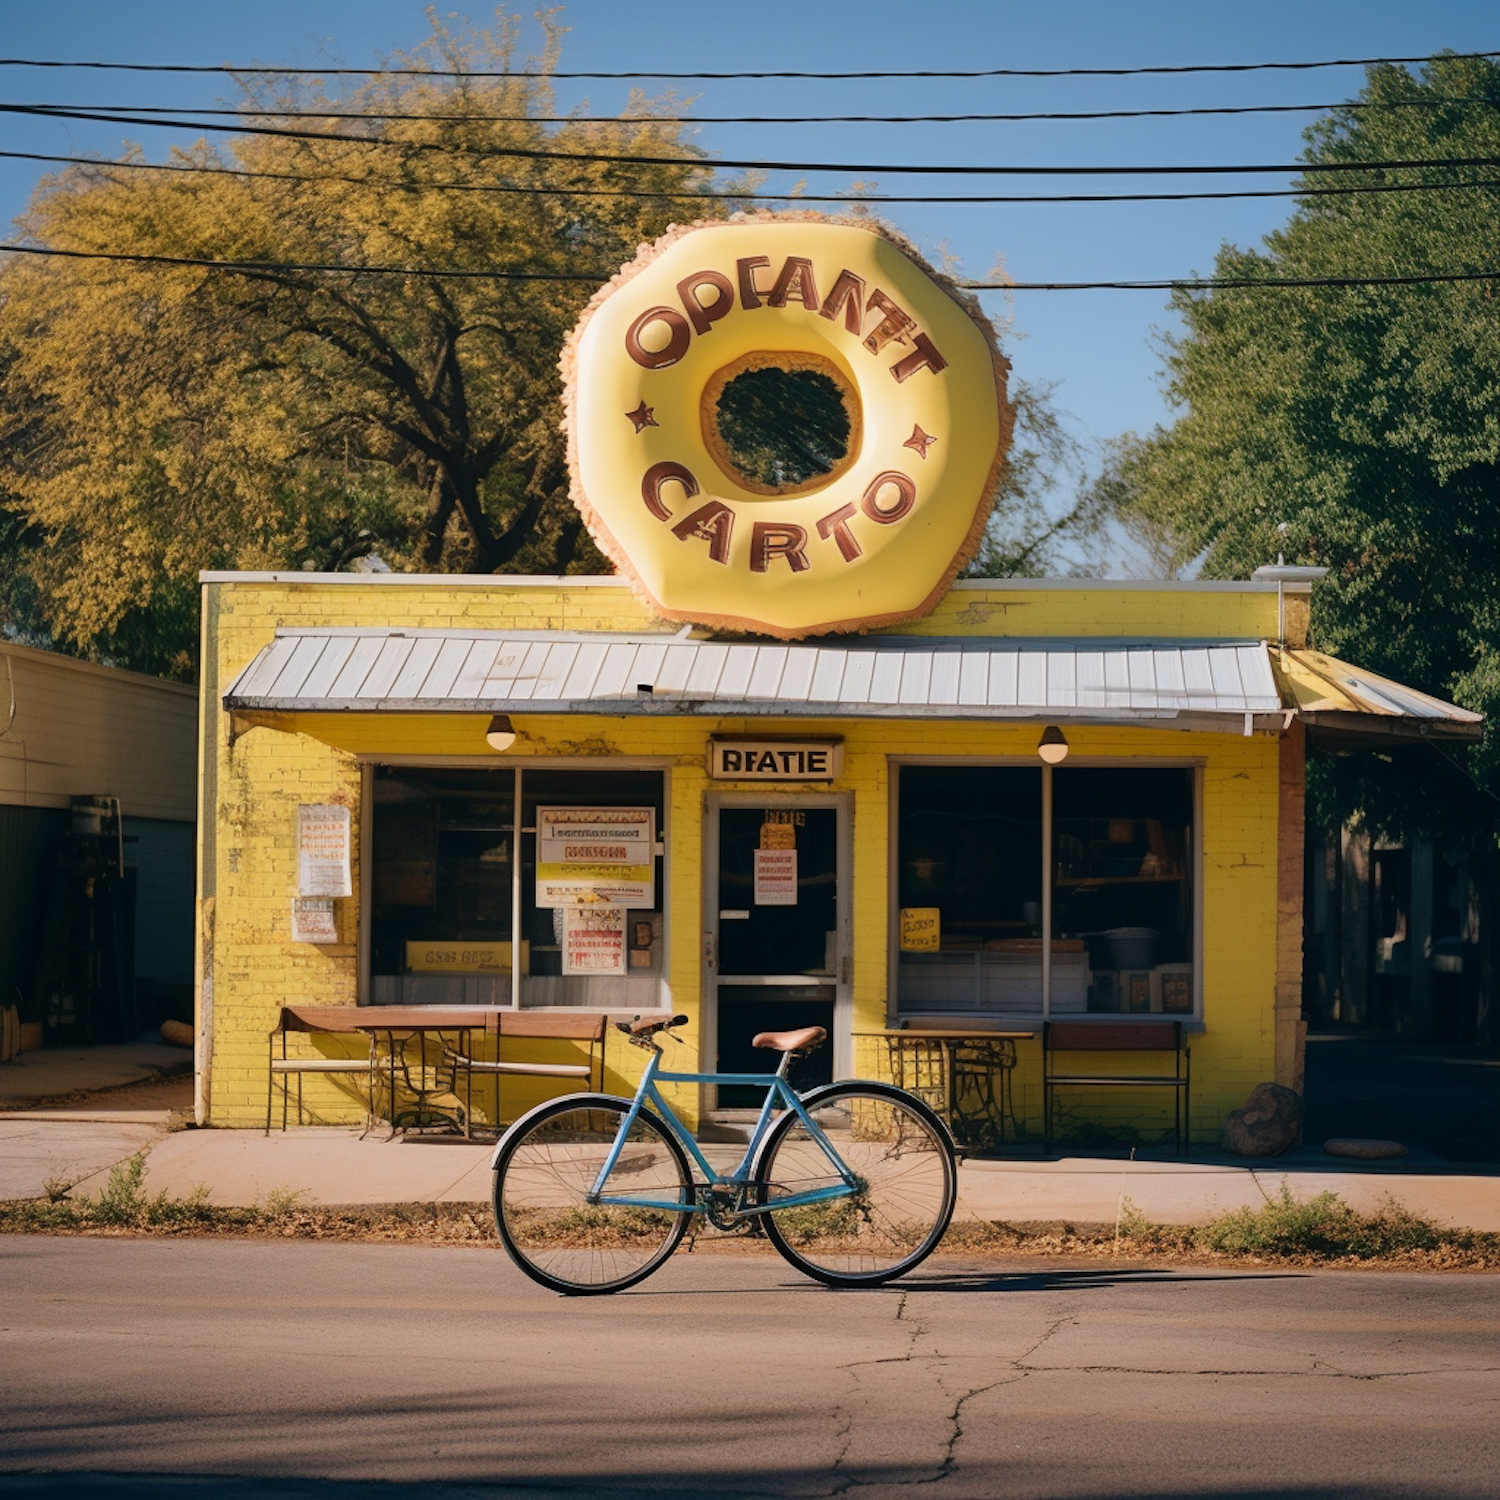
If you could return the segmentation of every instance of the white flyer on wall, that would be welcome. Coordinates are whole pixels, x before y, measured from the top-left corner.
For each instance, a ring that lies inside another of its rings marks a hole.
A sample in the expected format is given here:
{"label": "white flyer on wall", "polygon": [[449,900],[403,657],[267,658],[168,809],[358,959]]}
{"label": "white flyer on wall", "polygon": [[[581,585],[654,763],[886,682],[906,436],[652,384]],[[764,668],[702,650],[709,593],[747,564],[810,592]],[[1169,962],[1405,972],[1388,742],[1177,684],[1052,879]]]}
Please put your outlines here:
{"label": "white flyer on wall", "polygon": [[304,804],[298,807],[298,893],[302,896],[349,897],[352,893],[350,865],[351,825],[349,808],[343,806]]}
{"label": "white flyer on wall", "polygon": [[317,944],[337,944],[338,938],[332,898],[326,897],[292,898],[291,907],[291,937],[294,942]]}
{"label": "white flyer on wall", "polygon": [[797,865],[797,849],[754,849],[754,905],[759,906],[794,906],[798,904]]}
{"label": "white flyer on wall", "polygon": [[564,906],[562,941],[562,972],[564,976],[585,975],[624,975],[626,971],[626,908],[616,905]]}

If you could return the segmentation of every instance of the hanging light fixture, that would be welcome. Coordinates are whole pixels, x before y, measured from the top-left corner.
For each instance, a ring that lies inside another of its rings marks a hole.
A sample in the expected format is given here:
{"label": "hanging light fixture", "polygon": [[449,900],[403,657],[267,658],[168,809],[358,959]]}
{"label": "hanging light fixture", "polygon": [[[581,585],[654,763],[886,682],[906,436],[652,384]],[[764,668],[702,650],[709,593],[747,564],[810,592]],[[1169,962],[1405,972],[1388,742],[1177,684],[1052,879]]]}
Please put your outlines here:
{"label": "hanging light fixture", "polygon": [[1047,725],[1037,746],[1037,752],[1042,761],[1049,765],[1058,765],[1068,756],[1070,747],[1061,730],[1056,725]]}
{"label": "hanging light fixture", "polygon": [[499,714],[492,716],[485,737],[490,747],[497,752],[503,752],[511,748],[517,738],[517,734],[508,715]]}

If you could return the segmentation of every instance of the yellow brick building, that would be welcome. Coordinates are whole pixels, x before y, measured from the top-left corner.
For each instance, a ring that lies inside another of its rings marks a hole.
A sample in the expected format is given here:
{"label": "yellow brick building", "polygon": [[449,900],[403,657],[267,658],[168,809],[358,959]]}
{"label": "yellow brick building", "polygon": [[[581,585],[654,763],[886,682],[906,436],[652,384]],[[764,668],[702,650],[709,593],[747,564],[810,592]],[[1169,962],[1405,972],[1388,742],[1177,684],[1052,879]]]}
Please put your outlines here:
{"label": "yellow brick building", "polygon": [[[1303,722],[1422,716],[1432,699],[1372,707],[1370,678],[1342,678],[1305,646],[1309,581],[1292,574],[1239,584],[959,583],[920,625],[793,647],[662,626],[619,580],[218,573],[204,576],[199,926],[199,1120],[226,1127],[265,1121],[268,1035],[286,1004],[358,1007],[390,1003],[682,1012],[699,1067],[750,1068],[749,1034],[770,1022],[827,1024],[824,1076],[868,1076],[890,1065],[882,1034],[903,1024],[1016,1034],[1009,1134],[1042,1137],[1040,1032],[1046,1020],[1180,1019],[1192,1045],[1192,1138],[1209,1142],[1259,1081],[1300,1086]],[[1064,1128],[1149,1141],[1171,1122],[1172,1101],[1142,1089],[1064,1100]],[[312,896],[302,809],[348,819],[348,895]],[[349,1078],[309,1077],[304,1098],[317,1119],[359,1121],[363,1107]],[[629,1088],[639,1054],[617,1044],[607,1052],[608,1087]],[[691,1116],[749,1103],[707,1093],[679,1101]],[[1060,729],[1067,758],[1053,766],[1037,755],[1043,728]],[[515,743],[498,753],[485,739],[493,715],[509,716]],[[331,930],[293,932],[293,904],[302,898]],[[505,1118],[544,1096],[506,1083]],[[331,1035],[317,1045],[353,1056],[361,1043]],[[594,880],[592,917],[568,898]],[[613,827],[634,846],[597,843]]]}

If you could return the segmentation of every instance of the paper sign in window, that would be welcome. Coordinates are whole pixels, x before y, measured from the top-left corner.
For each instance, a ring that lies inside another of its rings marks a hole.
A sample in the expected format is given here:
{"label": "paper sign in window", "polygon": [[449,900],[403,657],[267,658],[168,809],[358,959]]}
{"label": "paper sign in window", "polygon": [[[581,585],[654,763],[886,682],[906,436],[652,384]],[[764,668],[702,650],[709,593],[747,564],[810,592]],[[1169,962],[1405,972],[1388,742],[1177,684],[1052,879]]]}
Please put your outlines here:
{"label": "paper sign in window", "polygon": [[901,909],[899,915],[900,949],[904,952],[934,952],[940,950],[940,907],[910,907]]}
{"label": "paper sign in window", "polygon": [[754,905],[759,906],[796,906],[798,900],[797,877],[797,849],[755,849],[754,854]]}
{"label": "paper sign in window", "polygon": [[654,809],[627,807],[599,808],[540,807],[537,812],[536,906],[553,909],[578,904],[601,904],[650,909],[654,903]]}
{"label": "paper sign in window", "polygon": [[562,972],[565,976],[582,975],[623,975],[626,971],[626,911],[624,907],[614,905],[567,906],[563,909]]}

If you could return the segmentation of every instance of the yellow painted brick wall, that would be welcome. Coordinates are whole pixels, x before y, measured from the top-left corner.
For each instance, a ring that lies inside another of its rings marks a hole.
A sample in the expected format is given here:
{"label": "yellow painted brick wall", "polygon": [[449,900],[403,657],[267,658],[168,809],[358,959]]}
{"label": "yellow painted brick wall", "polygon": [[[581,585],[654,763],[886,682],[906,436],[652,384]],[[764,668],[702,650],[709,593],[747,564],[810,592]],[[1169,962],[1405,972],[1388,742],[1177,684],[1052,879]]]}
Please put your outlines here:
{"label": "yellow painted brick wall", "polygon": [[[485,756],[483,716],[312,716],[242,733],[231,747],[217,700],[280,625],[642,630],[649,619],[623,588],[325,584],[299,581],[212,583],[206,603],[205,724],[205,819],[214,820],[202,882],[213,1048],[204,1071],[204,1118],[216,1125],[255,1126],[265,1119],[266,1034],[285,1002],[352,1005],[357,1001],[357,897],[336,902],[340,944],[325,948],[291,943],[288,912],[296,887],[295,809],[306,801],[350,805],[358,829],[361,754]],[[1274,738],[1069,725],[1070,765],[1138,757],[1202,762],[1201,887],[1205,1032],[1193,1040],[1194,1138],[1216,1139],[1225,1114],[1275,1071],[1278,745]],[[1014,756],[1035,765],[1036,725],[795,720],[779,726],[800,734],[827,732],[845,737],[845,773],[834,789],[852,798],[853,1029],[874,1031],[885,1025],[890,907],[887,893],[891,755]],[[673,1004],[699,1023],[704,881],[701,847],[707,795],[705,744],[711,733],[765,733],[764,719],[529,717],[516,747],[497,767],[520,757],[654,757],[669,771],[668,976]],[[1274,630],[1275,595],[1140,591],[1033,590],[1025,599],[1027,632],[999,590],[957,590],[924,625],[941,634],[1263,635],[1268,597]],[[1014,1102],[1031,1135],[1041,1131],[1040,1047],[1021,1042]],[[314,1076],[304,1094],[317,1119],[358,1121],[362,1109],[351,1088]],[[609,1089],[630,1088],[642,1057],[615,1039],[609,1050]],[[1141,1095],[1129,1107],[1147,1129],[1169,1117],[1170,1104]],[[296,1039],[342,1056],[359,1054],[358,1041]],[[540,1085],[509,1093],[506,1114],[544,1096]],[[1153,599],[1173,624],[1148,623]]]}

